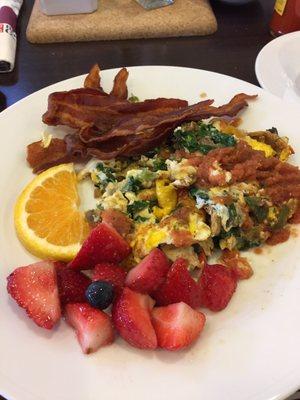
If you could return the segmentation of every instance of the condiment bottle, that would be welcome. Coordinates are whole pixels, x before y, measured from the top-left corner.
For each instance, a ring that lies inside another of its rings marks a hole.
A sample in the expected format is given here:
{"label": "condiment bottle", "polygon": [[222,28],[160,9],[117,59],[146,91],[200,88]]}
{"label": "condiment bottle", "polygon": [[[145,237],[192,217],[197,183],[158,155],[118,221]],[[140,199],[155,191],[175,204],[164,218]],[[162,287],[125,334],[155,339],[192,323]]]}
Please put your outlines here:
{"label": "condiment bottle", "polygon": [[295,31],[300,30],[300,0],[276,0],[273,14],[270,25],[270,31],[273,36],[277,36],[291,32]]}

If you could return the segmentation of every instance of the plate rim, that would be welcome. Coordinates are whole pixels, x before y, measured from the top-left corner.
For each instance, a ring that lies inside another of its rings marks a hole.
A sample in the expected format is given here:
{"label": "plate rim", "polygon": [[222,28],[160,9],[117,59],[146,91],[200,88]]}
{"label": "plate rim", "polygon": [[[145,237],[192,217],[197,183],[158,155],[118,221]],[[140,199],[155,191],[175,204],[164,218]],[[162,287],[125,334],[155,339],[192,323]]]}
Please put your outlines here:
{"label": "plate rim", "polygon": [[[142,65],[138,66],[131,66],[126,68],[130,69],[141,68],[170,68],[186,70],[190,70],[203,71],[207,73],[220,76],[232,80],[242,82],[248,85],[250,85],[257,90],[262,91],[268,96],[269,96],[275,100],[286,104],[286,102],[276,96],[253,84],[243,80],[227,75],[212,71],[205,70],[201,69],[177,66],[163,65]],[[26,101],[32,97],[46,90],[51,90],[52,87],[60,84],[64,84],[70,81],[78,79],[83,79],[87,74],[81,74],[52,84],[44,87],[36,91],[21,99],[0,113],[0,122],[1,118],[5,118],[7,113],[15,110],[13,109],[23,102]],[[101,71],[116,71],[120,69],[119,67],[115,68],[111,68]],[[275,399],[284,399],[286,393],[284,394],[279,394]],[[290,390],[290,393],[294,393],[294,391],[300,388],[300,382],[296,389]],[[7,396],[7,399],[14,397]]]}

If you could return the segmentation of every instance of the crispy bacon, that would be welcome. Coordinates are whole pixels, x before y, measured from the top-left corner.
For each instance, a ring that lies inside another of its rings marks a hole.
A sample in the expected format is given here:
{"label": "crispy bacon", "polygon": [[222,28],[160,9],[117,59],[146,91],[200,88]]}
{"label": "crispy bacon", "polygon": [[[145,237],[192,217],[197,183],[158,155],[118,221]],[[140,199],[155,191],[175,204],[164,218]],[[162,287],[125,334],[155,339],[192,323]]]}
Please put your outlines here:
{"label": "crispy bacon", "polygon": [[51,140],[49,147],[44,147],[41,141],[34,142],[27,146],[27,161],[33,170],[34,174],[40,172],[55,165],[68,162],[80,162],[87,161],[89,157],[87,154],[85,147],[82,152],[76,151],[76,147],[72,146],[68,149],[68,144],[62,139],[55,138]]}
{"label": "crispy bacon", "polygon": [[102,92],[103,90],[100,84],[100,69],[98,65],[99,64],[95,64],[90,71],[86,78],[85,77],[84,86],[85,88],[100,89]]}
{"label": "crispy bacon", "polygon": [[126,68],[122,68],[117,74],[115,78],[114,77],[114,82],[112,91],[110,93],[111,95],[116,97],[120,99],[127,99],[128,93],[126,82],[127,82],[128,76],[129,74]]}
{"label": "crispy bacon", "polygon": [[92,156],[102,159],[107,159],[140,155],[163,143],[168,137],[175,127],[184,122],[201,120],[211,117],[234,116],[247,105],[247,100],[256,97],[243,94],[238,94],[227,104],[218,107],[212,106],[213,100],[208,100],[189,106],[186,100],[158,98],[132,103],[127,100],[127,85],[128,72],[125,67],[121,69],[115,78],[113,88],[110,94],[105,93],[100,85],[99,66],[95,65],[85,80],[84,88],[50,94],[48,101],[48,110],[43,116],[43,122],[48,125],[65,125],[77,129],[76,133],[67,135],[63,140],[55,139],[47,149],[42,148],[39,142],[28,146],[28,162],[35,171],[40,171],[49,166],[69,161],[80,161],[85,160]]}

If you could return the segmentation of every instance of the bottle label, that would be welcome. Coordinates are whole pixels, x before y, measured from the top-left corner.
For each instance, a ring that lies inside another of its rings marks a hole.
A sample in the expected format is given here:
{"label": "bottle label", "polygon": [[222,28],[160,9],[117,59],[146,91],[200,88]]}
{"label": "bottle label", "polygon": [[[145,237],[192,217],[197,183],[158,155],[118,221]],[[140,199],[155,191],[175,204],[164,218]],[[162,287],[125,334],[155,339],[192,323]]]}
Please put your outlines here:
{"label": "bottle label", "polygon": [[284,12],[285,7],[287,2],[287,0],[276,0],[275,6],[274,8],[277,13],[282,16]]}

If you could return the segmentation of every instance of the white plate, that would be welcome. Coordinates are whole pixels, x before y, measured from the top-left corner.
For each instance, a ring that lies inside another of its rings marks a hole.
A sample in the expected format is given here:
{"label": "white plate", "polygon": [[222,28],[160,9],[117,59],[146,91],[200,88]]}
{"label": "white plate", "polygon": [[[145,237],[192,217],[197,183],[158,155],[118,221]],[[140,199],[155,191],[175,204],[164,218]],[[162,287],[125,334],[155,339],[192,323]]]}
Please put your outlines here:
{"label": "white plate", "polygon": [[[237,292],[226,310],[216,314],[208,313],[208,323],[200,339],[191,349],[178,353],[169,353],[165,351],[142,351],[131,347],[119,339],[114,344],[88,356],[82,355],[72,329],[62,321],[52,333],[35,326],[6,294],[6,276],[17,266],[32,262],[34,258],[21,247],[14,233],[12,210],[16,197],[32,175],[25,161],[25,148],[28,143],[39,139],[43,127],[41,116],[46,109],[47,97],[50,92],[80,87],[84,81],[80,76],[48,87],[28,97],[0,114],[1,150],[0,166],[1,170],[0,192],[1,196],[0,219],[0,392],[11,400],[125,400],[171,400],[193,399],[216,400],[271,400],[282,399],[300,387],[300,317],[299,313],[300,295],[300,261],[299,240],[294,237],[289,242],[267,250],[264,256],[251,256],[255,272],[254,277],[239,284]],[[254,130],[276,126],[282,135],[288,135],[296,151],[294,161],[300,164],[300,137],[296,128],[300,126],[299,107],[288,106],[270,94],[250,84],[227,76],[200,70],[172,67],[130,67],[129,92],[143,98],[153,98],[161,96],[185,98],[191,102],[198,102],[200,93],[205,92],[219,104],[228,101],[235,93],[244,92],[251,94],[258,93],[259,99],[253,102],[243,115],[244,126]],[[101,72],[104,89],[110,89],[116,69]]]}
{"label": "white plate", "polygon": [[256,75],[259,82],[262,87],[277,96],[290,102],[296,102],[300,103],[300,31],[284,35],[273,40],[264,47],[257,56],[255,67]]}

